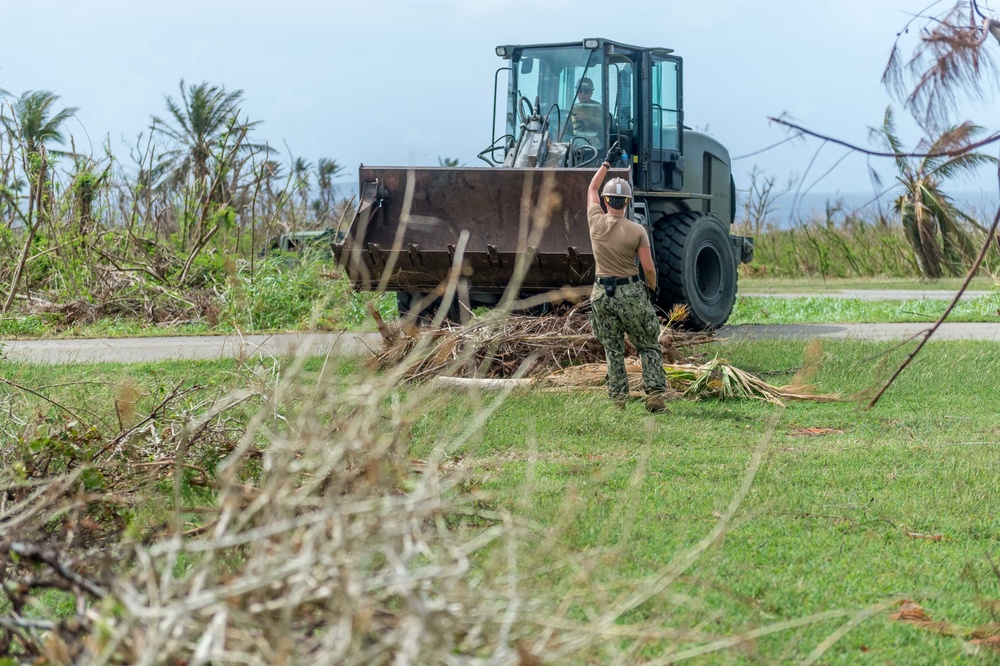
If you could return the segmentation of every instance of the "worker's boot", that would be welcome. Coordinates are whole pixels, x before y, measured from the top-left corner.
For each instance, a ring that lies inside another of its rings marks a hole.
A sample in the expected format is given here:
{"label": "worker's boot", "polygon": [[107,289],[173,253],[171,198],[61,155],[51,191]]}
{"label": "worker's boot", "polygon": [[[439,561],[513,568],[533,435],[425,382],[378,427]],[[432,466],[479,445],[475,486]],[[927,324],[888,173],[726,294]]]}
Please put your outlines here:
{"label": "worker's boot", "polygon": [[652,413],[660,413],[666,411],[666,406],[662,395],[658,394],[655,394],[648,397],[646,401],[646,410]]}

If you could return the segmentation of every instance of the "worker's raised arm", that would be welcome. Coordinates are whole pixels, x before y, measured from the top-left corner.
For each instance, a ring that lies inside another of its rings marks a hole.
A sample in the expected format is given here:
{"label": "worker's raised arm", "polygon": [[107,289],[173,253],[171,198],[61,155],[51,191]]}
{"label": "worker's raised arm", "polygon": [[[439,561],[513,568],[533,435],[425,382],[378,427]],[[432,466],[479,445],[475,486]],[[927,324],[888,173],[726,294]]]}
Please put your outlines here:
{"label": "worker's raised arm", "polygon": [[617,140],[609,150],[605,160],[595,173],[588,188],[588,208],[592,205],[600,203],[600,198],[599,189],[611,165],[620,161],[622,155],[622,151]]}
{"label": "worker's raised arm", "polygon": [[599,189],[607,173],[610,166],[609,162],[604,162],[597,170],[594,175],[588,188],[587,199],[587,207],[600,203]]}

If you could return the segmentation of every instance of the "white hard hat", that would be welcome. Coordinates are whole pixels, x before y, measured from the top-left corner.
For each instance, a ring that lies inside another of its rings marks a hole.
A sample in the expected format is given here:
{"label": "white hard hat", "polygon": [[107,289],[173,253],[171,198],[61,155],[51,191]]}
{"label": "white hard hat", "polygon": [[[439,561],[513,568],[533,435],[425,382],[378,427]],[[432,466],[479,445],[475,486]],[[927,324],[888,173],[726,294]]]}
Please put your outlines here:
{"label": "white hard hat", "polygon": [[632,189],[627,181],[619,177],[615,177],[606,183],[602,191],[602,196],[611,197],[623,197],[632,198]]}

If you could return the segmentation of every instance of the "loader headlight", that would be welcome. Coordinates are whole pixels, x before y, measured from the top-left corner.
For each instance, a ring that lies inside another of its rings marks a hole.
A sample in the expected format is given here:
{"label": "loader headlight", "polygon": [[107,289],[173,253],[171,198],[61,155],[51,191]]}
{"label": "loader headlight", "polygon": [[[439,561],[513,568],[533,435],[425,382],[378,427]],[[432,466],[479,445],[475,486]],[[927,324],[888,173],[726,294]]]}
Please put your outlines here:
{"label": "loader headlight", "polygon": [[506,46],[497,46],[495,50],[497,55],[503,58],[507,58],[509,54]]}
{"label": "loader headlight", "polygon": [[584,48],[589,49],[597,49],[600,42],[596,39],[584,39],[583,44]]}

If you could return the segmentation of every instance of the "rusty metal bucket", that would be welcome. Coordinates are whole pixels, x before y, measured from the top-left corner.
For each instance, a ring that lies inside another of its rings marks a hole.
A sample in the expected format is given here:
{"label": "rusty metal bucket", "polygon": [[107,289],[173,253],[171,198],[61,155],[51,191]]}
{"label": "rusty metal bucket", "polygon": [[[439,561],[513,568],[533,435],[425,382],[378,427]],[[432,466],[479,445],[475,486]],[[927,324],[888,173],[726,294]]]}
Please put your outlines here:
{"label": "rusty metal bucket", "polygon": [[[334,244],[334,254],[357,290],[432,291],[447,280],[458,255],[461,259],[461,274],[471,290],[499,293],[518,277],[521,291],[540,292],[591,284],[594,278],[594,262],[586,216],[586,197],[593,170],[549,168],[499,168],[431,167],[411,168],[362,166],[359,173],[361,202],[342,242]],[[612,173],[628,179],[627,169]]]}

